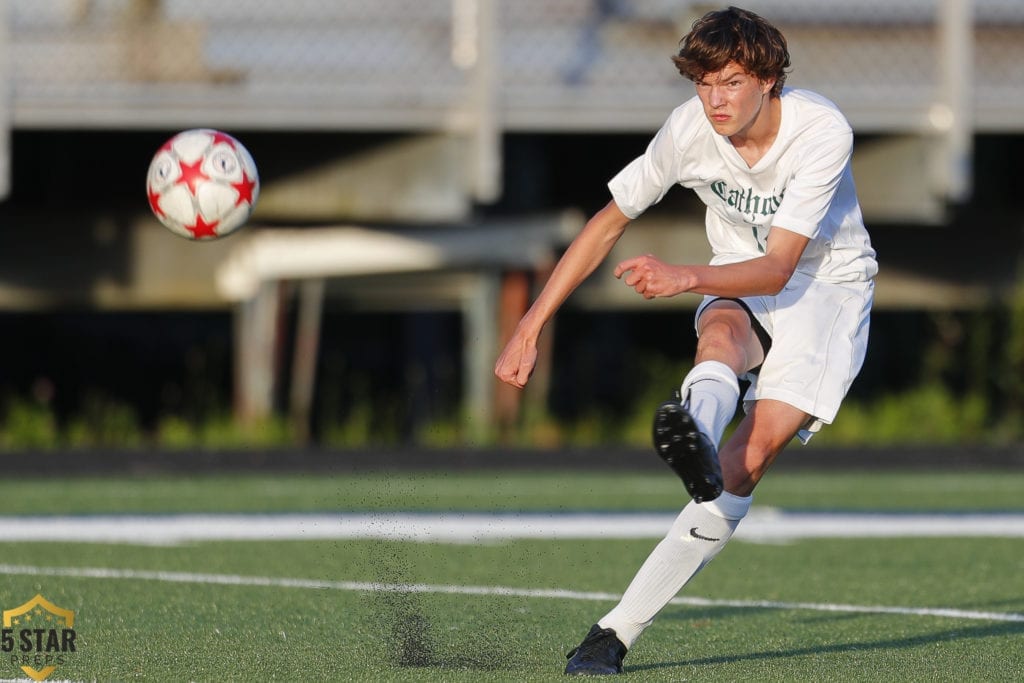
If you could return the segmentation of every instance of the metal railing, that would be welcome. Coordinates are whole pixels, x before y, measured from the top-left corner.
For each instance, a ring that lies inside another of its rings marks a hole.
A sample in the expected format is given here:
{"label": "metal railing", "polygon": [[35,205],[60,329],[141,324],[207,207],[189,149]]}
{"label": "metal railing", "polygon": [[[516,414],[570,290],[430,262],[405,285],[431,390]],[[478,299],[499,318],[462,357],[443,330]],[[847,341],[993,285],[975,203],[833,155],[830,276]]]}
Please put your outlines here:
{"label": "metal railing", "polygon": [[[493,75],[502,125],[507,129],[592,129],[647,130],[689,91],[667,59],[690,23],[708,4],[658,0],[389,0],[244,0],[229,3],[205,0],[7,0],[8,77],[14,126],[179,126],[210,120],[247,128],[435,128],[457,125],[471,95],[476,56],[490,44],[498,51]],[[951,0],[860,1],[752,0],[746,4],[777,22],[788,36],[795,61],[790,83],[815,89],[840,102],[858,128],[907,130],[927,123],[929,105],[943,87],[942,56],[948,49],[941,28],[941,11]],[[1024,4],[1017,0],[956,0],[973,26],[973,84],[979,129],[1022,129],[1024,123]],[[489,28],[476,23],[489,6],[496,16]]]}
{"label": "metal railing", "polygon": [[[668,60],[690,23],[712,5],[682,0],[243,0],[6,0],[0,36],[0,78],[10,83],[0,104],[0,128],[179,128],[202,125],[241,129],[444,130],[478,135],[482,144],[493,144],[502,131],[650,131],[661,123],[669,110],[692,92]],[[777,23],[788,37],[795,64],[788,83],[813,89],[837,101],[859,132],[933,133],[1024,130],[1024,3],[1019,0],[750,0],[746,5]],[[478,195],[485,197],[495,189],[481,187]]]}

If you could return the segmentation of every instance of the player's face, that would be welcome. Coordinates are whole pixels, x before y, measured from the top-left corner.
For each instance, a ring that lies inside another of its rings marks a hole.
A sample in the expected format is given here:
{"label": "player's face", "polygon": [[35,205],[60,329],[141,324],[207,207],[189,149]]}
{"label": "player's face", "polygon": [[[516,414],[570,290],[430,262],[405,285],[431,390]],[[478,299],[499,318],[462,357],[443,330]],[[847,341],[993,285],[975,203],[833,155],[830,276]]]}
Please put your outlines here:
{"label": "player's face", "polygon": [[706,116],[717,133],[728,136],[746,133],[759,115],[773,85],[773,81],[761,81],[734,62],[729,62],[723,69],[717,72],[705,74],[703,78],[695,83],[698,95],[703,105]]}

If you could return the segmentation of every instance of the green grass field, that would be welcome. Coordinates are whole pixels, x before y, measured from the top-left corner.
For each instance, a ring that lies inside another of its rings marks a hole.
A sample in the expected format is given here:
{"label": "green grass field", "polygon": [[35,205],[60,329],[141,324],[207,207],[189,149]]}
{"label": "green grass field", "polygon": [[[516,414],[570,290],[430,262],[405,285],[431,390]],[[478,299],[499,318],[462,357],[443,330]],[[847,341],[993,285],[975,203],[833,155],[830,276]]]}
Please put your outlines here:
{"label": "green grass field", "polygon": [[[222,541],[170,546],[36,542],[0,543],[0,605],[7,611],[38,594],[75,613],[79,647],[48,680],[83,681],[560,681],[565,652],[615,603],[604,594],[620,594],[657,539],[644,540],[576,540],[438,544],[372,540]],[[708,604],[671,604],[626,658],[626,681],[1024,681],[1024,538],[830,538],[771,545],[735,541],[681,594]],[[467,472],[430,474],[229,476],[10,480],[0,483],[5,524],[18,515],[63,514],[408,511],[656,511],[677,509],[683,503],[681,486],[668,475]],[[990,472],[779,473],[766,479],[754,503],[796,510],[1024,512],[1024,473]],[[1003,620],[913,612],[917,607],[1006,614]],[[25,678],[6,652],[0,663],[0,679]],[[417,586],[417,592],[372,589]],[[850,607],[907,609],[858,611]]]}

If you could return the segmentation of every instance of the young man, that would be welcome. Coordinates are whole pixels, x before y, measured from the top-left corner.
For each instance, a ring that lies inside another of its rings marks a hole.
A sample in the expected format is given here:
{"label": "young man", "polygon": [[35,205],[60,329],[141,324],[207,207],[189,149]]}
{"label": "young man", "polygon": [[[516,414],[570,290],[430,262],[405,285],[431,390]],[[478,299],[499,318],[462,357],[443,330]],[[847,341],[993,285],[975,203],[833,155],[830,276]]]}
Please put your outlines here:
{"label": "young man", "polygon": [[[625,654],[663,606],[720,551],[749,509],[754,488],[777,455],[797,435],[805,442],[821,425],[830,423],[864,359],[877,263],[858,205],[851,171],[852,129],[833,104],[810,91],[782,89],[790,59],[784,37],[776,28],[754,13],[732,7],[709,13],[695,23],[673,60],[681,74],[695,83],[696,96],[675,109],[643,154],[609,181],[612,201],[593,216],[570,246],[497,360],[495,374],[504,382],[523,388],[536,364],[538,335],[567,297],[605,259],[628,224],[676,184],[693,189],[707,205],[706,226],[713,256],[709,265],[668,265],[651,254],[628,259],[617,265],[614,274],[647,299],[691,292],[705,295],[695,315],[698,340],[695,365],[682,382],[678,399],[659,406],[654,419],[655,450],[682,480],[692,499],[637,573],[618,605],[596,623],[579,646],[570,652],[565,674],[620,673]],[[743,401],[746,414],[729,440],[717,448],[739,402],[739,379],[751,381]]]}

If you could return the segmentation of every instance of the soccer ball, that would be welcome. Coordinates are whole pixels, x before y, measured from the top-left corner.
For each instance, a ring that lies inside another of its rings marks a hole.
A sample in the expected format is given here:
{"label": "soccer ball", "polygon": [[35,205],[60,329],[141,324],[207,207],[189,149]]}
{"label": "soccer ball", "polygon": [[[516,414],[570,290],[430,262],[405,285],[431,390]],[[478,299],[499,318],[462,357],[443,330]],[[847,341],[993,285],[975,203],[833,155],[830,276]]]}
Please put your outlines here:
{"label": "soccer ball", "polygon": [[194,129],[181,132],[169,139],[154,155],[148,170],[147,187],[149,204],[155,216],[171,231],[188,239],[199,240],[223,237],[243,226],[250,216],[259,195],[259,180],[256,166],[248,150],[233,137],[218,130]]}

